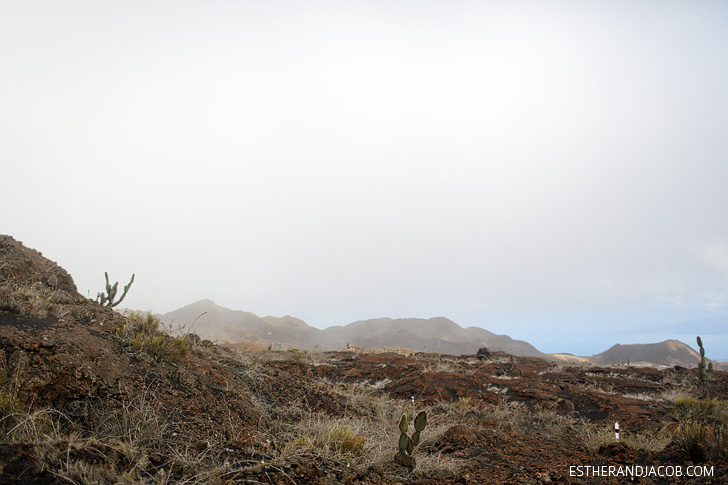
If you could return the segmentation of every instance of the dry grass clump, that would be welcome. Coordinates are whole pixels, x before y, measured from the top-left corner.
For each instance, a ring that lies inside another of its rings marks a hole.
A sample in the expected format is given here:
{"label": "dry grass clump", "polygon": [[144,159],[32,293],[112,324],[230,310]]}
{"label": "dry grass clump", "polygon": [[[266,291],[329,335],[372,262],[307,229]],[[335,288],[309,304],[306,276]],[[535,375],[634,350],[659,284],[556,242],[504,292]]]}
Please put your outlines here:
{"label": "dry grass clump", "polygon": [[645,401],[660,402],[672,403],[679,399],[688,397],[692,394],[682,389],[666,389],[660,392],[650,393],[625,393],[621,394],[623,397]]}
{"label": "dry grass clump", "polygon": [[268,373],[260,354],[254,354],[242,351],[236,348],[228,348],[214,347],[218,351],[214,353],[210,352],[206,353],[210,358],[234,371],[237,376],[251,389],[259,388],[260,381],[267,376]]}
{"label": "dry grass clump", "polygon": [[160,448],[170,432],[171,424],[160,405],[149,392],[145,392],[134,395],[125,392],[120,399],[111,399],[93,406],[88,412],[88,420],[92,424],[88,431],[90,436],[104,440],[126,443],[135,447]]}
{"label": "dry grass clump", "polygon": [[[620,440],[633,448],[649,451],[658,452],[664,450],[667,445],[672,441],[673,437],[672,433],[666,428],[662,428],[656,431],[652,430],[644,430],[637,432],[633,432],[623,427],[620,431]],[[591,452],[597,452],[600,447],[615,442],[614,424],[605,425],[601,425],[585,421],[581,421],[576,427],[578,437],[587,450]]]}
{"label": "dry grass clump", "polygon": [[127,323],[117,330],[117,337],[126,345],[130,347],[136,352],[144,351],[157,360],[166,360],[179,361],[186,355],[189,350],[188,340],[183,337],[171,337],[166,331],[159,317],[149,312],[145,313],[139,312],[128,312],[127,317]]}
{"label": "dry grass clump", "polygon": [[[21,404],[17,397],[17,386],[11,385],[3,385],[0,389],[0,433],[8,429],[13,427],[15,423],[14,416],[22,410]],[[0,383],[6,378],[0,374]]]}
{"label": "dry grass clump", "polygon": [[339,419],[334,419],[322,414],[308,414],[282,434],[283,447],[282,452],[285,457],[298,454],[314,454],[329,457],[347,455],[347,457],[362,456],[368,440],[363,435],[366,431],[366,423],[361,420],[343,418]]}
{"label": "dry grass clump", "polygon": [[437,361],[428,363],[423,370],[424,373],[456,373],[468,375],[472,375],[477,371],[478,367],[477,365],[469,365],[459,360],[443,357],[439,357]]}
{"label": "dry grass clump", "polygon": [[64,305],[74,303],[74,299],[66,292],[41,282],[37,282],[30,285],[15,283],[11,281],[0,282],[0,310],[6,311],[24,316],[45,319],[60,319],[68,313]]}
{"label": "dry grass clump", "polygon": [[677,387],[675,388],[669,388],[663,391],[656,396],[657,400],[662,402],[673,403],[677,400],[689,397],[695,393],[683,387]]}
{"label": "dry grass clump", "polygon": [[588,360],[579,358],[575,360],[558,360],[554,361],[547,367],[537,371],[537,375],[555,374],[574,371],[573,370],[587,371],[589,369],[593,368],[594,364]]}
{"label": "dry grass clump", "polygon": [[[27,378],[27,363],[22,359],[11,364],[4,362],[0,368],[0,446],[6,446],[31,458],[33,466],[27,473],[55,476],[59,481],[75,483],[150,483],[150,454],[165,447],[165,441],[169,436],[169,423],[164,417],[163,411],[149,393],[135,394],[120,391],[121,398],[94,402],[83,401],[83,409],[70,407],[66,412],[50,408],[36,409],[21,400],[18,394],[21,382]],[[4,465],[0,464],[0,474]]]}
{"label": "dry grass clump", "polygon": [[125,483],[129,484],[154,483],[227,483],[228,478],[243,468],[208,450],[180,450],[171,440],[173,423],[149,392],[135,394],[125,393],[120,398],[90,404],[81,423],[56,410],[46,409],[35,411],[25,410],[13,414],[13,427],[0,434],[0,445],[10,443],[22,446],[25,453],[30,454],[35,465],[29,472],[54,476],[61,482],[84,484]]}
{"label": "dry grass clump", "polygon": [[[602,426],[577,417],[562,414],[556,411],[542,408],[531,408],[522,402],[503,399],[497,404],[484,404],[466,396],[457,401],[437,403],[436,408],[447,422],[466,422],[473,420],[489,419],[497,422],[501,429],[520,435],[538,436],[543,439],[566,438],[576,437],[590,452],[596,452],[601,446],[615,441],[613,426]],[[621,439],[634,448],[652,451],[661,451],[668,445],[674,436],[664,428],[656,432],[647,430],[633,433],[628,430],[622,429]]]}
{"label": "dry grass clump", "polygon": [[21,419],[24,408],[18,396],[20,385],[22,378],[22,371],[25,367],[25,363],[21,361],[14,366],[14,370],[11,370],[5,362],[0,370],[0,437],[7,435],[13,431]]}
{"label": "dry grass clump", "polygon": [[573,429],[574,420],[555,411],[541,408],[531,408],[521,401],[510,401],[504,397],[496,404],[483,403],[470,397],[464,397],[454,402],[440,402],[435,407],[452,422],[462,422],[485,419],[497,421],[502,429],[521,435],[533,435],[547,439],[563,436]]}

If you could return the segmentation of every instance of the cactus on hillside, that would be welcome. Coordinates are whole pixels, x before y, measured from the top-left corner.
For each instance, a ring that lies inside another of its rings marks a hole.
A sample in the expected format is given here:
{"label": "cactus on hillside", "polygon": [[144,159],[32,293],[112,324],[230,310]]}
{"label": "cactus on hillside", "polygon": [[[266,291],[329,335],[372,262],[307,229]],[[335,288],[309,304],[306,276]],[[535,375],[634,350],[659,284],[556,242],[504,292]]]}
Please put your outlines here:
{"label": "cactus on hillside", "polygon": [[708,362],[706,370],[705,350],[703,346],[702,340],[700,336],[697,336],[697,343],[699,347],[700,355],[700,361],[698,365],[698,378],[702,388],[702,393],[704,398],[706,398],[708,394],[708,383],[712,380],[713,376],[713,367],[712,362]]}
{"label": "cactus on hillside", "polygon": [[124,299],[133,282],[134,282],[135,274],[133,274],[128,284],[124,288],[123,292],[118,301],[114,301],[118,288],[118,281],[112,286],[109,281],[108,272],[105,272],[106,286],[106,293],[102,292],[98,292],[96,301],[102,305],[102,306],[115,307],[121,303]]}
{"label": "cactus on hillside", "polygon": [[427,421],[426,411],[421,411],[415,418],[414,422],[415,430],[411,437],[407,434],[409,426],[406,414],[403,414],[398,426],[401,433],[398,444],[398,451],[395,455],[394,460],[399,465],[412,469],[415,467],[415,461],[412,455],[414,448],[420,443],[420,434],[425,428]]}

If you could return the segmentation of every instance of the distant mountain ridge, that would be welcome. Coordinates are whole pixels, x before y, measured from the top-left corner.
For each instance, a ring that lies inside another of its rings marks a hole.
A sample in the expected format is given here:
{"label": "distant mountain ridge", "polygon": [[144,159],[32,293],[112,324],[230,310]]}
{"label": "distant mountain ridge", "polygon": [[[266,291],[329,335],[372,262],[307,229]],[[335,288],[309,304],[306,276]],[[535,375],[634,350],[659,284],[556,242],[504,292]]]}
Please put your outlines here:
{"label": "distant mountain ridge", "polygon": [[183,326],[203,338],[223,343],[247,342],[279,349],[292,348],[317,348],[321,350],[345,350],[349,344],[362,348],[403,347],[418,351],[459,355],[476,353],[479,348],[486,347],[492,350],[500,350],[515,355],[541,357],[548,357],[525,341],[515,340],[506,335],[498,335],[478,327],[464,328],[445,317],[392,319],[387,317],[354,322],[344,326],[333,326],[322,330],[311,326],[302,320],[291,316],[277,317],[270,316],[260,317],[254,313],[230,309],[217,305],[212,300],[204,299],[160,316],[163,322],[174,327]]}
{"label": "distant mountain ridge", "polygon": [[[374,350],[389,347],[407,348],[417,351],[455,355],[474,354],[482,347],[519,356],[527,356],[561,360],[569,362],[602,366],[625,364],[634,364],[696,366],[701,357],[694,349],[680,341],[672,339],[657,343],[645,344],[617,344],[599,354],[589,357],[580,357],[567,354],[543,354],[528,342],[513,339],[506,335],[498,335],[479,327],[463,327],[445,317],[421,318],[380,318],[357,321],[343,326],[332,326],[322,330],[308,325],[305,321],[289,315],[281,317],[268,316],[262,317],[250,312],[229,309],[218,305],[211,300],[205,299],[160,316],[164,323],[173,327],[182,326],[203,338],[221,343],[242,343],[281,350],[291,348],[329,350],[344,350],[350,345]],[[714,361],[715,369],[726,369],[727,365]]]}

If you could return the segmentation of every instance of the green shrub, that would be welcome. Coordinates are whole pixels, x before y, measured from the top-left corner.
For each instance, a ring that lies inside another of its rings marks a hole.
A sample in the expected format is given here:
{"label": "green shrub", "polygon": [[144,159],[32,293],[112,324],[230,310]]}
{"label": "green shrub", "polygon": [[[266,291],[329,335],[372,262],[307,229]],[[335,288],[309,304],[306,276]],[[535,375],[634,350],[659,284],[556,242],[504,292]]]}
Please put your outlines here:
{"label": "green shrub", "polygon": [[676,400],[673,409],[673,414],[681,422],[674,438],[678,445],[688,458],[694,461],[719,460],[728,460],[728,403],[716,400],[701,400],[693,398],[682,398]]}
{"label": "green shrub", "polygon": [[688,422],[680,425],[677,432],[677,441],[680,448],[685,454],[688,459],[698,462],[709,460],[713,461],[718,460],[728,460],[728,430],[725,425],[705,424],[693,422]]}
{"label": "green shrub", "polygon": [[672,412],[675,418],[681,422],[695,422],[703,424],[723,424],[728,422],[728,403],[714,399],[706,400],[698,399],[691,397],[685,397],[676,399],[673,406]]}
{"label": "green shrub", "polygon": [[168,359],[174,361],[180,361],[190,349],[186,339],[181,337],[172,337],[166,333],[160,319],[152,313],[130,312],[127,316],[127,322],[117,332],[117,336],[121,338],[124,343],[130,346],[137,352],[144,351],[158,360]]}

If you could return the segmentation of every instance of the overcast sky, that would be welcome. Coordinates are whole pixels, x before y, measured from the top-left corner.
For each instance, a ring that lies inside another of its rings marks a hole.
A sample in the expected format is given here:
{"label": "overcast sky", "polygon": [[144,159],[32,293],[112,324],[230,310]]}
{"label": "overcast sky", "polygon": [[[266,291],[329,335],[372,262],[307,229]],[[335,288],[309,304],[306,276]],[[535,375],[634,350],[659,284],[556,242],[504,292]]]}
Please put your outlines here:
{"label": "overcast sky", "polygon": [[[21,1],[0,2],[0,229],[57,262],[72,274],[82,294],[93,296],[104,287],[103,272],[124,284],[134,272],[137,278],[124,305],[164,313],[203,298],[261,315],[294,315],[319,328],[374,317],[445,317],[531,342],[542,351],[592,355],[616,343],[646,343],[676,337],[695,347],[693,327],[682,335],[654,330],[655,326],[728,314],[728,3],[716,1],[274,1]],[[710,357],[728,358],[728,329],[703,336]]]}

